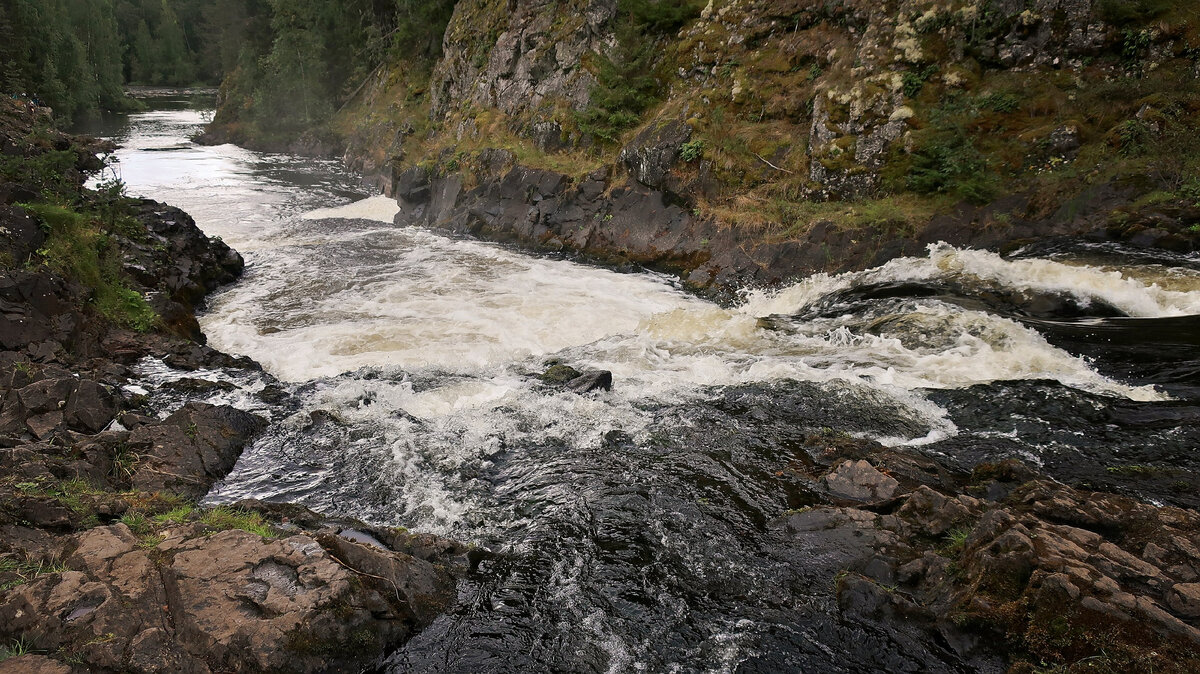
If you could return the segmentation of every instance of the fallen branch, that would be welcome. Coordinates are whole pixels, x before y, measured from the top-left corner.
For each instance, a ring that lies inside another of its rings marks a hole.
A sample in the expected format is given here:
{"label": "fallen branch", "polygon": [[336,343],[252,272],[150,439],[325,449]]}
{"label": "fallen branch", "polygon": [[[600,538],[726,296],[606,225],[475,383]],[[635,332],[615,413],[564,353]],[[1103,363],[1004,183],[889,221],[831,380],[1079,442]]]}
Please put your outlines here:
{"label": "fallen branch", "polygon": [[794,172],[790,170],[777,166],[764,158],[760,155],[756,153],[753,155],[772,168],[776,170],[790,174],[794,174]]}

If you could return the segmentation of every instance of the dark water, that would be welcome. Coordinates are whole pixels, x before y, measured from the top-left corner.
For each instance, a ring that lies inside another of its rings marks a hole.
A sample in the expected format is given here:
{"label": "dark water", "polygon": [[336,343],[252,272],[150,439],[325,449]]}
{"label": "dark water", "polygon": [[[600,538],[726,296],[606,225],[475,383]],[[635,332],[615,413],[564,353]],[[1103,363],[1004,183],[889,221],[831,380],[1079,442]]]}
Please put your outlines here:
{"label": "dark water", "polygon": [[[120,169],[131,190],[179,205],[248,256],[248,276],[214,298],[202,322],[215,347],[256,357],[279,380],[212,371],[198,376],[236,379],[246,390],[205,396],[268,414],[273,425],[208,498],[215,503],[253,497],[301,502],[323,511],[457,537],[493,551],[461,582],[456,605],[381,666],[396,672],[975,672],[943,646],[840,614],[831,590],[843,558],[778,526],[780,515],[820,499],[797,472],[815,463],[813,438],[847,434],[911,448],[967,470],[978,461],[1017,457],[1069,483],[1111,488],[1163,503],[1197,506],[1197,326],[1200,280],[1194,260],[1067,247],[1022,260],[944,247],[861,274],[810,279],[772,293],[748,293],[740,307],[722,308],[684,294],[663,277],[612,273],[389,224],[393,205],[379,199],[306,219],[299,215],[362,197],[353,178],[331,163],[189,144],[187,137],[205,118],[187,97],[156,101],[151,112],[110,121],[107,133],[125,143]],[[530,377],[549,357],[614,372],[614,391],[581,395],[545,388]],[[163,387],[186,374],[146,362],[144,387]]]}

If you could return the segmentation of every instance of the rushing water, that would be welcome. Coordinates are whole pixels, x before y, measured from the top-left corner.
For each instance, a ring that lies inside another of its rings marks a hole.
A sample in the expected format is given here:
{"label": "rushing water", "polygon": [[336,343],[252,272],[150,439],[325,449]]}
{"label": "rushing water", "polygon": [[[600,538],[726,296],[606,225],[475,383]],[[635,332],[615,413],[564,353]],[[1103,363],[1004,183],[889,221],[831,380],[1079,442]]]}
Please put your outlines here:
{"label": "rushing water", "polygon": [[[813,277],[780,290],[748,292],[736,306],[722,307],[686,294],[663,276],[614,272],[391,223],[396,202],[368,195],[335,163],[256,153],[230,146],[198,147],[187,140],[207,118],[190,100],[163,98],[148,112],[110,120],[97,131],[121,142],[119,173],[132,192],[178,205],[246,256],[246,277],[213,297],[200,322],[214,347],[256,358],[281,384],[218,371],[199,376],[237,379],[247,390],[216,398],[270,415],[273,426],[208,498],[215,503],[250,497],[298,501],[323,511],[457,537],[495,551],[460,584],[458,604],[385,664],[394,671],[960,671],[964,666],[940,646],[896,642],[867,626],[842,622],[828,595],[834,570],[821,567],[820,551],[796,549],[771,524],[784,511],[812,501],[787,469],[805,461],[805,436],[835,431],[918,448],[967,466],[984,459],[1018,456],[1068,480],[1102,482],[1114,461],[1194,468],[1200,347],[1200,263],[1189,257],[1136,258],[1105,246],[1049,248],[1019,260],[944,246],[861,273]],[[614,390],[581,395],[545,387],[532,377],[551,359],[613,372]],[[146,388],[194,375],[146,362]],[[282,386],[288,403],[268,406],[254,393]],[[1144,495],[1189,505],[1187,493]]]}

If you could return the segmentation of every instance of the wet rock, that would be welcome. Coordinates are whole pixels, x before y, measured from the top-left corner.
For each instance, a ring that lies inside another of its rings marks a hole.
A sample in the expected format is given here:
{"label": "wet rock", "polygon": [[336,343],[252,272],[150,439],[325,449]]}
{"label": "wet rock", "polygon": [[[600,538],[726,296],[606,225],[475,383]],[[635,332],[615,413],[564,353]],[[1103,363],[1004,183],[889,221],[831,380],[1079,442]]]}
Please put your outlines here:
{"label": "wet rock", "polygon": [[596,390],[603,390],[607,391],[611,390],[613,381],[611,372],[598,370],[585,372],[567,382],[567,388],[577,393],[584,393]]}
{"label": "wet rock", "polygon": [[584,393],[596,390],[611,390],[612,384],[612,372],[597,370],[580,371],[568,365],[560,363],[554,363],[537,378],[545,384],[579,393]]}
{"label": "wet rock", "polygon": [[196,498],[203,496],[215,481],[225,476],[233,466],[242,450],[265,425],[264,419],[228,406],[216,406],[200,403],[189,403],[160,423],[141,426],[131,432],[128,445],[141,454],[142,459],[133,477],[134,488],[150,491],[166,490]]}
{"label": "wet rock", "polygon": [[542,382],[553,385],[562,385],[570,382],[581,376],[580,372],[571,366],[563,364],[555,364],[550,367],[538,377]]}
{"label": "wet rock", "polygon": [[864,460],[845,461],[823,478],[824,485],[834,496],[862,501],[875,502],[890,499],[895,493],[900,484],[897,480],[876,470],[870,463]]}

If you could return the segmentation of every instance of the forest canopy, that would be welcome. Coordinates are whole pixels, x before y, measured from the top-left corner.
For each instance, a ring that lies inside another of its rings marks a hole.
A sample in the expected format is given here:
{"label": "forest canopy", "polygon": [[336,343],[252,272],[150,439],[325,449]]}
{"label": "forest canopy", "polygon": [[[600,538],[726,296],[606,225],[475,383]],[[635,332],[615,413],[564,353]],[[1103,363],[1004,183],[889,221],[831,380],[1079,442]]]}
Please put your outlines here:
{"label": "forest canopy", "polygon": [[121,110],[134,104],[123,94],[125,85],[189,86],[219,84],[230,75],[230,92],[251,119],[270,120],[281,128],[306,126],[327,118],[362,79],[389,54],[435,57],[441,48],[441,35],[455,5],[451,0],[0,0],[0,88],[5,93],[35,96],[54,109],[61,124],[79,115],[104,110]]}

